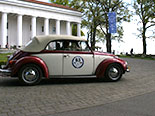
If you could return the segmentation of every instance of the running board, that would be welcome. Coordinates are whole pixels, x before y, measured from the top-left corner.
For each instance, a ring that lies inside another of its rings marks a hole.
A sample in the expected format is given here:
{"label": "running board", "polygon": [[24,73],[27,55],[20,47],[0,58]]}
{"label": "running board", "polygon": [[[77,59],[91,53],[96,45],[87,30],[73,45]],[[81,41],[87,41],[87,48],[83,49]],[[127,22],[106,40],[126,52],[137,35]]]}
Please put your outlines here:
{"label": "running board", "polygon": [[76,76],[72,75],[62,75],[64,76],[58,75],[50,75],[49,78],[97,78],[96,75],[86,75],[82,76],[84,75],[80,76],[82,75],[77,76],[76,74]]}

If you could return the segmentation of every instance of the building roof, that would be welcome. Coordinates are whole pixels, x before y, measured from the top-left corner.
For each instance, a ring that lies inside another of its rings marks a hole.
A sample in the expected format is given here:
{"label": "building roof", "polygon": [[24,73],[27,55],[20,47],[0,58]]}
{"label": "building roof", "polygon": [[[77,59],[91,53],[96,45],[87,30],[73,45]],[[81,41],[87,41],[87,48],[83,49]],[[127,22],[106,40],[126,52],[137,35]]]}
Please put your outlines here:
{"label": "building roof", "polygon": [[39,52],[44,49],[45,49],[46,45],[51,41],[58,40],[69,40],[82,41],[86,41],[88,40],[82,37],[73,36],[65,35],[39,35],[41,36],[37,36],[32,39],[33,40],[29,42],[25,47],[21,48],[22,51],[29,52]]}
{"label": "building roof", "polygon": [[67,6],[59,5],[57,4],[44,2],[36,0],[21,0],[24,1],[34,3],[44,5],[55,7],[66,9],[70,10],[79,11],[77,9],[71,8]]}

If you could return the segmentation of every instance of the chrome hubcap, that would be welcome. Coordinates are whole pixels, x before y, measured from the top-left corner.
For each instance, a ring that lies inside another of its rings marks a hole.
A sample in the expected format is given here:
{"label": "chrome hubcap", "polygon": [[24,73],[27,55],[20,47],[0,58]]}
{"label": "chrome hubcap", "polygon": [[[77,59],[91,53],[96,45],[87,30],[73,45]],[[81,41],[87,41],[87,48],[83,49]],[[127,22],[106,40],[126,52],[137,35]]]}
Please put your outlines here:
{"label": "chrome hubcap", "polygon": [[116,79],[119,78],[119,70],[117,68],[113,67],[111,67],[109,71],[109,77],[114,80],[118,80]]}
{"label": "chrome hubcap", "polygon": [[36,81],[38,77],[38,74],[37,70],[36,70],[32,68],[27,68],[23,71],[22,76],[24,81],[28,83],[32,83]]}
{"label": "chrome hubcap", "polygon": [[34,70],[30,69],[29,71],[25,73],[25,78],[28,80],[32,80],[36,78],[36,74]]}

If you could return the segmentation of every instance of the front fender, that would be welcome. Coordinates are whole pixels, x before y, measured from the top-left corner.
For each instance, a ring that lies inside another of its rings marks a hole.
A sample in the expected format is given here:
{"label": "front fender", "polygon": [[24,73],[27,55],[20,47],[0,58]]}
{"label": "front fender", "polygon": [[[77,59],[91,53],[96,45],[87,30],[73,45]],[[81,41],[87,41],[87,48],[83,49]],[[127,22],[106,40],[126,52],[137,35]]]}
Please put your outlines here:
{"label": "front fender", "polygon": [[118,58],[108,58],[110,59],[106,59],[101,62],[98,66],[95,73],[98,78],[103,77],[105,74],[106,70],[109,65],[113,63],[117,63],[118,64],[122,67],[123,71],[124,72],[126,68],[126,64],[125,61]]}
{"label": "front fender", "polygon": [[33,56],[28,56],[24,57],[18,60],[14,65],[12,69],[11,77],[12,76],[18,75],[17,74],[20,68],[24,65],[29,63],[33,63],[37,65],[41,68],[43,72],[43,77],[44,75],[47,79],[49,77],[49,73],[46,63],[41,59],[37,57]]}

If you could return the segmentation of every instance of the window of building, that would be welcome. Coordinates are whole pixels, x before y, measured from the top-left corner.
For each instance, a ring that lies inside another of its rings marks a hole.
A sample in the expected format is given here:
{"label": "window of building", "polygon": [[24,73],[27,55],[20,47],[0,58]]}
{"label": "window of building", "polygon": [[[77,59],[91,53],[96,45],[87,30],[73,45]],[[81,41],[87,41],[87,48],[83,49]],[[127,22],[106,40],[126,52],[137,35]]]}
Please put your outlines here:
{"label": "window of building", "polygon": [[53,27],[53,33],[57,32],[56,31],[56,27]]}
{"label": "window of building", "polygon": [[44,32],[44,26],[42,26],[42,32]]}
{"label": "window of building", "polygon": [[7,21],[7,30],[9,27],[9,23]]}

